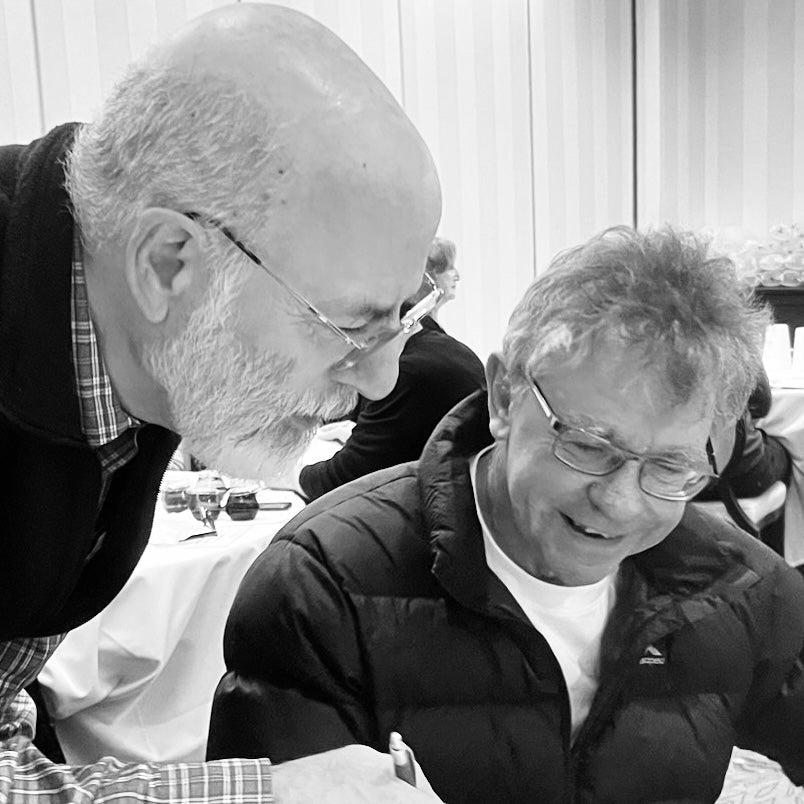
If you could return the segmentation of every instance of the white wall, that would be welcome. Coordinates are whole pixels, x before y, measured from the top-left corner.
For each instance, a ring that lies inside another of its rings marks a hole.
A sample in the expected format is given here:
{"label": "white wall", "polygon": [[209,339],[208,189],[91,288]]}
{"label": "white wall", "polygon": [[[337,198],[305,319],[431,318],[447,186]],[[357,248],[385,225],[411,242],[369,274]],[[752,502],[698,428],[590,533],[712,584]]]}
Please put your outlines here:
{"label": "white wall", "polygon": [[[793,0],[636,0],[637,86],[632,88],[631,0],[288,0],[284,3],[316,17],[340,34],[381,76],[421,130],[434,155],[444,188],[444,213],[440,233],[456,241],[462,278],[459,297],[442,311],[445,327],[484,357],[499,344],[509,312],[534,274],[544,269],[554,253],[613,223],[633,223],[635,205],[639,225],[667,223],[761,235],[773,224],[804,218],[804,136],[794,137],[804,130],[804,3]],[[216,0],[0,0],[0,142],[25,141],[64,120],[89,118],[128,61],[193,16],[221,3]],[[637,168],[634,172],[632,101],[637,98]]]}

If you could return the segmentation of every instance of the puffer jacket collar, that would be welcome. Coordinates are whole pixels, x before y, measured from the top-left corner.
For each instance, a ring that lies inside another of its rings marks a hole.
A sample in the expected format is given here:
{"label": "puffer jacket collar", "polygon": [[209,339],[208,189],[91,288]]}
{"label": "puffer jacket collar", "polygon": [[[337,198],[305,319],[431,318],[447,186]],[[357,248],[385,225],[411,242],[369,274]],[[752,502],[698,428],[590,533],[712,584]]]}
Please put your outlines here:
{"label": "puffer jacket collar", "polygon": [[419,462],[418,478],[424,513],[426,529],[434,555],[432,571],[444,589],[462,605],[475,610],[498,609],[501,614],[524,620],[525,615],[507,589],[487,567],[481,528],[476,514],[473,490],[469,473],[469,460],[481,449],[491,443],[485,392],[478,391],[465,399],[443,419],[426,444]]}

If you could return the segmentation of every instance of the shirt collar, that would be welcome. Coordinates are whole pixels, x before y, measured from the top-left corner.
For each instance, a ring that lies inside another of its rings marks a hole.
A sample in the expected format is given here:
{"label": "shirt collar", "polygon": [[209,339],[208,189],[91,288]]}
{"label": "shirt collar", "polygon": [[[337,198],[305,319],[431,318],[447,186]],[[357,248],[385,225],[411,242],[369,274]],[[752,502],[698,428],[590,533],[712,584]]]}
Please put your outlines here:
{"label": "shirt collar", "polygon": [[76,226],[73,242],[72,277],[72,342],[77,392],[80,405],[82,430],[90,446],[96,449],[113,441],[130,428],[138,426],[139,422],[125,412],[115,394],[100,351],[97,334],[91,317],[86,288],[82,248]]}

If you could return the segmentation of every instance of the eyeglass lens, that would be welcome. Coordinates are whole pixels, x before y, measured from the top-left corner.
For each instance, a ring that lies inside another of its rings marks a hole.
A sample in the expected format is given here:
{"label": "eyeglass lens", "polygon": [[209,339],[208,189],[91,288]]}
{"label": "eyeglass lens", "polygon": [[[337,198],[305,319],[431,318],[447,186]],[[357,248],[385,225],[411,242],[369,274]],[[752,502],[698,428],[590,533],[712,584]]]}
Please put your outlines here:
{"label": "eyeglass lens", "polygon": [[422,318],[433,310],[442,293],[441,289],[435,288],[432,292],[410,309],[400,320],[400,324],[398,328],[383,331],[369,340],[363,345],[353,349],[332,367],[336,371],[352,368],[358,361],[375,352],[397,338],[406,335],[419,323]]}
{"label": "eyeglass lens", "polygon": [[[557,435],[554,445],[554,453],[557,458],[572,468],[585,473],[602,476],[614,472],[626,462],[627,457],[613,445],[580,430],[568,429]],[[648,458],[641,462],[639,476],[640,487],[646,492],[656,496],[667,496],[678,499],[693,497],[708,481],[708,476],[690,467],[656,459]]]}

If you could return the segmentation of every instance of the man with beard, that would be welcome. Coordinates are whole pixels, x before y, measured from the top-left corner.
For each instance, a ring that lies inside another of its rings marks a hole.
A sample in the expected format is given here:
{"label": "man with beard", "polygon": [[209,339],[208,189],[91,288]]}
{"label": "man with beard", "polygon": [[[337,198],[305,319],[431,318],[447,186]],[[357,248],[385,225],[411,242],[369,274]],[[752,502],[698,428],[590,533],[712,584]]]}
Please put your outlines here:
{"label": "man with beard", "polygon": [[86,769],[51,765],[30,743],[33,712],[24,691],[67,631],[97,614],[123,586],[147,543],[160,476],[181,435],[200,460],[233,474],[270,479],[294,464],[314,426],[351,408],[357,395],[384,397],[396,383],[398,355],[415,322],[399,320],[400,303],[418,287],[441,209],[438,182],[429,152],[409,120],[376,76],[333,34],[302,14],[271,6],[240,4],[198,18],[129,71],[91,126],[62,125],[30,145],[0,148],[0,327],[3,337],[0,401],[0,442],[5,499],[0,604],[0,799],[81,799],[259,801],[415,801],[426,795],[394,779],[389,757],[358,746],[272,768],[268,759],[178,766],[128,765],[107,758]]}

